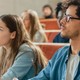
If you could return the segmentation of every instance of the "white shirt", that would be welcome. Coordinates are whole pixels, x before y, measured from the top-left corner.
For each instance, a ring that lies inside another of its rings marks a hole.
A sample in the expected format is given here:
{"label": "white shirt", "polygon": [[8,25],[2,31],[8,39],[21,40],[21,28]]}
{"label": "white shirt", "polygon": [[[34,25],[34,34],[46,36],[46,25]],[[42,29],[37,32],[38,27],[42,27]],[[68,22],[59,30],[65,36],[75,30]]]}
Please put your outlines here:
{"label": "white shirt", "polygon": [[79,55],[75,55],[71,54],[69,59],[68,62],[67,67],[66,80],[74,80],[75,74],[76,76],[77,69],[79,62]]}

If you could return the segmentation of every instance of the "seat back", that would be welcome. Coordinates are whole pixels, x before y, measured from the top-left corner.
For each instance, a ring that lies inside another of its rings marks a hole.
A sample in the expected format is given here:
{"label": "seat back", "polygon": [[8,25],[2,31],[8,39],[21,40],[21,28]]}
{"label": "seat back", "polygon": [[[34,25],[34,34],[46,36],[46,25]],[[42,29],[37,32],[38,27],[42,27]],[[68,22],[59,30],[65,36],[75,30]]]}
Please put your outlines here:
{"label": "seat back", "polygon": [[39,45],[41,49],[44,53],[44,54],[47,58],[48,60],[52,58],[52,57],[58,49],[66,45],[70,45],[67,43],[40,43],[37,45]]}
{"label": "seat back", "polygon": [[57,21],[57,19],[42,19],[41,18],[40,23],[45,24],[45,29],[48,30],[54,30],[52,29],[57,30],[59,29]]}

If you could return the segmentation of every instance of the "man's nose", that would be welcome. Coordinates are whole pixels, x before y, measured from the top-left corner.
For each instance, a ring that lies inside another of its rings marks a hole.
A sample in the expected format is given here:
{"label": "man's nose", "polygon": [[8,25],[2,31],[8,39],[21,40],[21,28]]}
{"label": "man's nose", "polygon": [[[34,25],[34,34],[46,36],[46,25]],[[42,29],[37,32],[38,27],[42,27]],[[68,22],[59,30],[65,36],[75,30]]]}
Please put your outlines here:
{"label": "man's nose", "polygon": [[67,24],[66,23],[66,18],[65,17],[61,19],[60,22],[60,26]]}

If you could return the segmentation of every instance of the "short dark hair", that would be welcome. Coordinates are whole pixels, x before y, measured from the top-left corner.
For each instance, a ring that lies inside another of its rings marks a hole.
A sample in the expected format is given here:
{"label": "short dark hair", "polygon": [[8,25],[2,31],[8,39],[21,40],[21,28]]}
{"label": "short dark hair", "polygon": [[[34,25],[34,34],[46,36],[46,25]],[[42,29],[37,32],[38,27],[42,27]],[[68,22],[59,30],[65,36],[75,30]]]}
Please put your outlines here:
{"label": "short dark hair", "polygon": [[80,17],[80,1],[78,0],[72,0],[68,3],[67,8],[72,5],[77,6],[76,13],[77,16]]}

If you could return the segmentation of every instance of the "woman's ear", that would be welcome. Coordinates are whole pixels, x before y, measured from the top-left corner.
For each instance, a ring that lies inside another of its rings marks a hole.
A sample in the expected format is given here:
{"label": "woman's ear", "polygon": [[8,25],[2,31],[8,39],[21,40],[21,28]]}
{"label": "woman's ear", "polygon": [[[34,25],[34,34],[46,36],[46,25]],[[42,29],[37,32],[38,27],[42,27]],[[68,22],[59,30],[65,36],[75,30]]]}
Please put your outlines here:
{"label": "woman's ear", "polygon": [[11,39],[14,39],[16,35],[16,31],[15,31],[11,33]]}

